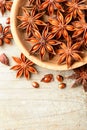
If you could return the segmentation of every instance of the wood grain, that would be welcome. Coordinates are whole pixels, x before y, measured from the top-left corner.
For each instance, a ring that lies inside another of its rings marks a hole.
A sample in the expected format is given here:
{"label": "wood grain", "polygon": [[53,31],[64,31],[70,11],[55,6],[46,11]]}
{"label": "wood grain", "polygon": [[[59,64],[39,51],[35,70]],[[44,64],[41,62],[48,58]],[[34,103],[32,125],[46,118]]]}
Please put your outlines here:
{"label": "wood grain", "polygon": [[[58,87],[58,82],[55,78],[55,81],[51,83],[46,84],[44,83],[40,83],[40,88],[38,89],[33,88],[31,84],[33,80],[34,81],[40,82],[40,81],[43,76],[44,75],[48,73],[54,73],[54,78],[58,74],[63,74],[61,75],[66,76],[72,73],[72,71],[53,71],[41,68],[41,67],[36,66],[39,72],[39,74],[37,75],[33,75],[31,76],[31,80],[27,81],[24,78],[18,79],[15,78],[16,72],[15,72],[11,70],[10,69],[11,66],[15,64],[12,59],[11,57],[14,56],[20,56],[20,51],[14,42],[13,41],[12,45],[5,45],[5,43],[3,47],[0,47],[0,53],[1,53],[5,52],[9,58],[10,60],[10,68],[0,63],[0,130],[87,130],[87,96],[84,92],[81,85],[77,88],[72,89],[70,88],[71,84],[75,81],[70,80],[66,80],[63,82],[67,82],[67,86],[65,90],[60,90]],[[0,16],[1,22],[5,24],[5,20],[7,16],[8,18],[9,13],[4,16],[5,17]]]}

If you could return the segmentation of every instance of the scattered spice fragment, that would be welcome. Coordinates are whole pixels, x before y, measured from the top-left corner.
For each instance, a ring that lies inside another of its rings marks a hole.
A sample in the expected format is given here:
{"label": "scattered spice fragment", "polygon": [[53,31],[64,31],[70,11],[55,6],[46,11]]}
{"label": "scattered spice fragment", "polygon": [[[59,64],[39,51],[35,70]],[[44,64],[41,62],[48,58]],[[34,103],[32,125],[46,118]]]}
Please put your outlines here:
{"label": "scattered spice fragment", "polygon": [[43,75],[45,76],[41,79],[41,83],[42,82],[48,83],[54,80],[53,75],[54,74],[46,74],[48,75]]}
{"label": "scattered spice fragment", "polygon": [[10,18],[9,16],[6,20],[6,24],[10,24]]}
{"label": "scattered spice fragment", "polygon": [[67,86],[66,85],[65,83],[61,83],[61,85],[60,83],[58,87],[61,89],[63,89]]}
{"label": "scattered spice fragment", "polygon": [[6,11],[6,10],[10,11],[11,9],[11,7],[13,3],[11,0],[0,0],[0,10],[2,14],[3,15]]}
{"label": "scattered spice fragment", "polygon": [[59,82],[62,82],[63,80],[63,76],[61,75],[57,75],[56,78]]}
{"label": "scattered spice fragment", "polygon": [[75,79],[75,81],[73,85],[71,86],[72,88],[76,87],[80,85],[83,85],[83,87],[86,93],[87,91],[87,64],[83,66],[76,69],[74,69],[74,74],[71,74],[73,75],[66,77],[70,79]]}
{"label": "scattered spice fragment", "polygon": [[32,82],[32,86],[35,88],[39,88],[39,83],[37,82]]}
{"label": "scattered spice fragment", "polygon": [[13,57],[13,60],[18,64],[14,66],[10,69],[15,70],[17,70],[18,71],[16,77],[21,77],[23,74],[25,78],[28,79],[30,78],[30,73],[32,73],[36,74],[37,72],[36,68],[33,67],[34,63],[26,58],[22,52],[20,58],[16,57]]}
{"label": "scattered spice fragment", "polygon": [[10,26],[6,26],[4,29],[1,23],[0,25],[0,46],[4,45],[3,44],[3,43],[10,44],[11,42],[12,37],[13,38],[11,33],[10,30]]}
{"label": "scattered spice fragment", "polygon": [[9,65],[9,60],[7,56],[3,53],[3,54],[0,55],[0,62],[6,65]]}

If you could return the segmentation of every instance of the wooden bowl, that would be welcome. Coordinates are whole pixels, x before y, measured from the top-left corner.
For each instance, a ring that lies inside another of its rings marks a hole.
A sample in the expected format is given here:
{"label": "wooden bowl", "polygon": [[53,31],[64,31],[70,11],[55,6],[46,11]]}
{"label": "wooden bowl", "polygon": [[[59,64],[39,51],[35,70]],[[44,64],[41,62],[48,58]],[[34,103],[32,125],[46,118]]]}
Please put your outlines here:
{"label": "wooden bowl", "polygon": [[48,69],[57,70],[67,70],[76,68],[81,66],[87,63],[87,51],[85,51],[85,55],[83,61],[84,62],[75,62],[69,69],[66,64],[64,65],[58,65],[57,62],[58,56],[55,56],[53,59],[46,62],[42,61],[37,57],[30,55],[29,52],[30,45],[24,40],[23,32],[21,31],[19,31],[21,30],[17,28],[18,24],[17,16],[20,14],[20,8],[24,5],[27,0],[15,0],[12,7],[11,16],[11,29],[15,43],[18,45],[22,53],[28,58],[36,64],[40,66]]}

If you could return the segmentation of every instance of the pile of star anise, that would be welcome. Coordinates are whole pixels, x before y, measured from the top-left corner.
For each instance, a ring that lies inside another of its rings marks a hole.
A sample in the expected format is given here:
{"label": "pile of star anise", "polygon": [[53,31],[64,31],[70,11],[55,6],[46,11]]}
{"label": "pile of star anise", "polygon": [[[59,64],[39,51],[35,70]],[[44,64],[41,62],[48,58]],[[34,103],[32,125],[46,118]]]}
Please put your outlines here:
{"label": "pile of star anise", "polygon": [[69,67],[75,62],[82,61],[84,57],[84,50],[86,50],[87,46],[87,0],[28,0],[28,2],[26,5],[21,8],[23,13],[22,14],[21,16],[17,16],[17,20],[18,18],[21,23],[17,26],[26,32],[27,38],[24,39],[32,46],[29,51],[30,54],[32,55],[39,56],[42,61],[47,60],[47,57],[52,58],[56,55],[58,58],[57,63],[60,64],[65,64]]}

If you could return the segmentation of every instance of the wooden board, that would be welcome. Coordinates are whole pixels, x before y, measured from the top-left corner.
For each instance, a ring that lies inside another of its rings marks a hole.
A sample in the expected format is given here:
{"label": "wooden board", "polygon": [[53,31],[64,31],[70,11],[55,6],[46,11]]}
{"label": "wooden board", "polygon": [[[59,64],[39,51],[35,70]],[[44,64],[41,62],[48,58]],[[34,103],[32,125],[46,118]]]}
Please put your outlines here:
{"label": "wooden board", "polygon": [[[66,76],[71,75],[72,71],[53,71],[41,68],[41,67],[36,66],[40,74],[36,75],[32,75],[31,80],[27,81],[24,78],[18,79],[15,78],[16,72],[10,70],[11,66],[15,64],[12,59],[11,57],[14,56],[20,56],[20,51],[14,42],[13,41],[12,45],[8,45],[4,44],[4,46],[0,47],[0,54],[2,53],[6,53],[10,60],[10,67],[3,65],[0,62],[0,130],[87,130],[87,96],[84,92],[81,85],[77,88],[72,89],[70,88],[71,84],[75,81],[69,80],[67,80],[63,82],[67,82],[67,86],[65,90],[60,90],[58,87],[58,83],[56,79],[56,77],[54,82],[48,84],[42,83],[40,83],[40,87],[39,89],[35,89],[31,86],[32,81],[36,81],[40,82],[41,78],[46,74],[51,73],[53,73],[55,78],[57,74],[63,74],[61,75]],[[0,16],[0,22],[5,24],[6,17],[10,14],[9,13],[4,16],[4,17]]]}

